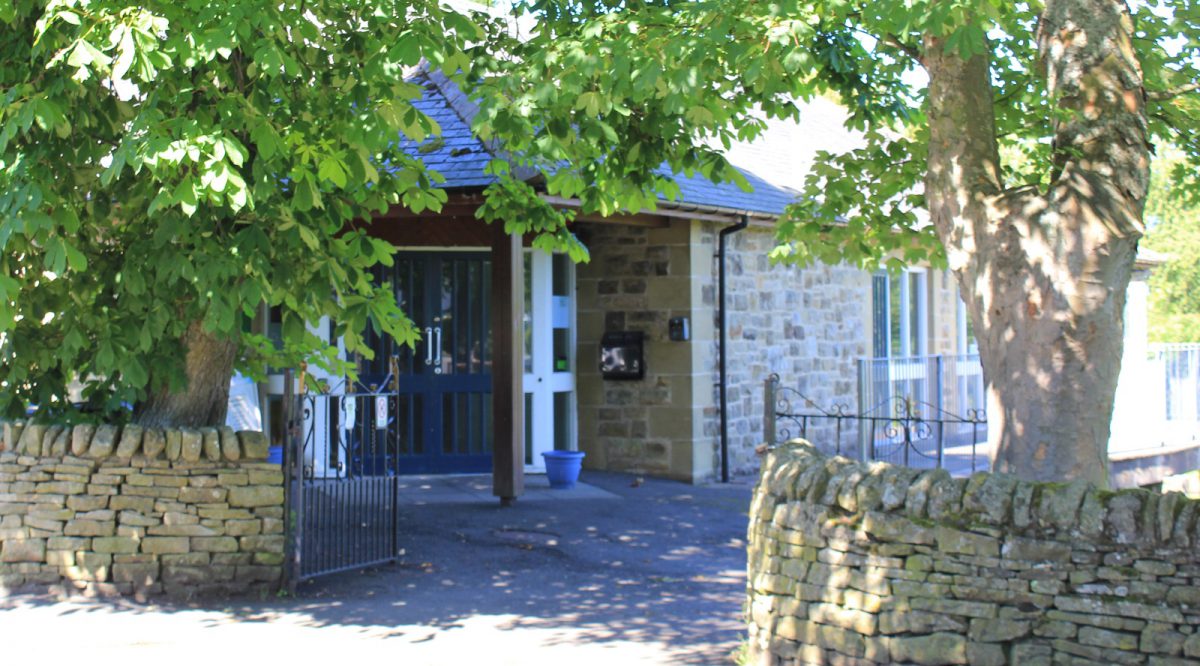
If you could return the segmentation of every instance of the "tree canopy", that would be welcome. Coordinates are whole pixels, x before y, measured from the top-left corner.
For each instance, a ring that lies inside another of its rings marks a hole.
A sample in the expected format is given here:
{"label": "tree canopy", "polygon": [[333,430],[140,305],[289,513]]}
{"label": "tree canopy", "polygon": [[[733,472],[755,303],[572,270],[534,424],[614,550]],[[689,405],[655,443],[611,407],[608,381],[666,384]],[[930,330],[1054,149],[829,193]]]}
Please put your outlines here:
{"label": "tree canopy", "polygon": [[[424,60],[453,72],[468,65],[463,46],[480,36],[478,25],[431,2],[186,2],[0,0],[0,97],[0,332],[4,332],[0,409],[12,414],[32,402],[52,411],[62,405],[65,382],[89,379],[85,396],[101,411],[144,400],[155,382],[179,389],[184,382],[185,334],[197,321],[207,334],[237,341],[244,369],[261,370],[266,362],[287,367],[306,359],[332,361],[328,344],[304,327],[330,314],[352,350],[360,347],[360,333],[368,323],[405,342],[416,334],[389,294],[369,279],[372,265],[390,262],[391,246],[366,234],[363,221],[397,203],[419,211],[444,201],[434,176],[399,146],[401,136],[421,140],[439,128],[410,104],[421,92],[401,75]],[[279,350],[246,326],[264,302],[282,310],[285,346]]]}
{"label": "tree canopy", "polygon": [[[410,103],[420,91],[403,77],[423,60],[456,79],[479,105],[474,131],[502,148],[480,215],[584,259],[586,252],[569,232],[574,210],[552,206],[541,195],[575,199],[587,214],[641,210],[677,193],[670,172],[697,172],[720,181],[741,179],[720,154],[729,142],[757,137],[767,117],[803,119],[803,101],[819,94],[836,96],[865,141],[857,151],[820,156],[802,195],[781,222],[780,260],[877,264],[929,259],[955,268],[980,338],[1006,437],[1056,411],[1097,418],[1067,397],[1082,394],[1111,410],[1111,389],[1095,380],[1119,361],[1119,324],[1109,315],[1122,300],[1145,202],[1148,141],[1160,138],[1179,146],[1189,166],[1200,160],[1197,59],[1200,7],[1192,0],[1128,6],[1118,0],[922,0],[905,3],[809,0],[728,4],[719,0],[520,0],[502,12],[444,8],[428,0],[373,3],[200,0],[137,4],[115,0],[0,0],[4,30],[0,122],[0,329],[5,335],[0,407],[12,412],[27,401],[49,404],[70,378],[91,378],[90,395],[107,408],[181,382],[190,330],[234,341],[244,367],[333,358],[303,323],[331,313],[351,349],[362,348],[357,333],[370,324],[406,342],[416,334],[388,294],[368,279],[371,265],[389,261],[390,248],[364,234],[366,219],[392,205],[436,209],[445,197],[418,156],[400,150],[400,135],[418,140],[439,130]],[[262,301],[283,309],[286,345],[278,351],[243,326]],[[1031,389],[1030,376],[1078,366],[1103,370],[1065,375],[1052,389]],[[1030,456],[1044,455],[1047,434],[1032,436]],[[1013,397],[1029,390],[1046,399],[1034,406]],[[1079,437],[1106,441],[1107,427]],[[1045,366],[1032,353],[1050,348]]]}
{"label": "tree canopy", "polygon": [[989,425],[995,468],[1037,478],[1081,477],[1107,483],[1106,447],[1122,341],[1121,313],[1143,223],[1152,141],[1170,141],[1184,152],[1181,183],[1195,183],[1200,115],[1200,6],[1191,0],[1127,5],[1122,0],[1050,0],[1012,3],[995,0],[924,0],[906,3],[795,1],[766,3],[634,2],[530,0],[515,4],[540,18],[533,36],[489,49],[513,57],[495,58],[476,70],[484,108],[480,129],[504,137],[526,164],[547,173],[546,190],[603,211],[653,203],[628,192],[672,191],[654,169],[660,162],[722,178],[731,177],[718,152],[723,143],[756,136],[764,117],[803,118],[802,102],[816,95],[833,95],[849,110],[848,126],[863,133],[863,147],[838,155],[820,154],[799,200],[782,219],[776,259],[894,265],[921,260],[946,263],[955,271],[979,340],[989,391]]}
{"label": "tree canopy", "polygon": [[[927,38],[938,38],[941,48],[963,56],[987,55],[998,144],[1008,159],[999,165],[1005,186],[1047,188],[1063,160],[1053,141],[1055,125],[1065,112],[1054,109],[1036,37],[1045,3],[928,0],[914,3],[822,2],[744,3],[734,12],[721,2],[573,2],[529,0],[515,7],[539,18],[535,30],[518,41],[495,29],[488,51],[517,57],[494,58],[476,69],[486,110],[479,128],[500,137],[528,164],[553,174],[544,185],[552,193],[581,199],[586,207],[606,212],[637,206],[653,207],[653,192],[673,193],[672,184],[657,168],[664,159],[673,167],[736,180],[719,155],[721,144],[757,136],[765,116],[803,119],[803,102],[817,95],[832,95],[849,110],[848,127],[863,133],[864,147],[839,155],[824,154],[809,176],[807,189],[782,224],[779,259],[850,261],[866,266],[941,256],[943,247],[925,214],[924,183],[928,145],[928,75],[922,62]],[[1196,96],[1200,7],[1189,0],[1135,4],[1134,54],[1145,76],[1147,134],[1182,147],[1185,159],[1175,174],[1180,186],[1196,190],[1200,144],[1194,131],[1200,121],[1200,97]]]}

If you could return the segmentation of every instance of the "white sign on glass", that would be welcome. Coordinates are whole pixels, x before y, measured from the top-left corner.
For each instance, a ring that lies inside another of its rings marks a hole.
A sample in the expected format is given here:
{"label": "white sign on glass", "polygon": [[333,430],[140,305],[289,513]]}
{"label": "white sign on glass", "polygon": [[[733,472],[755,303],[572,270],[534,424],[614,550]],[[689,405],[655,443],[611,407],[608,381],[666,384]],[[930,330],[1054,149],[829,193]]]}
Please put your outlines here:
{"label": "white sign on glass", "polygon": [[375,427],[378,429],[386,429],[388,424],[387,401],[387,396],[376,396],[375,401]]}
{"label": "white sign on glass", "polygon": [[570,314],[570,296],[554,296],[552,299],[552,326],[556,329],[564,329],[569,328]]}

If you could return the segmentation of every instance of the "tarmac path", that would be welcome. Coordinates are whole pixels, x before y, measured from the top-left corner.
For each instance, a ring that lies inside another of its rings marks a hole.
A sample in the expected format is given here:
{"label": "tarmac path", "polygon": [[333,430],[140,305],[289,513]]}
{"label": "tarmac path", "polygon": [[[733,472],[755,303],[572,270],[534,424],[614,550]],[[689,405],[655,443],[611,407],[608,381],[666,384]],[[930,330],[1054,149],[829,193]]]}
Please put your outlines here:
{"label": "tarmac path", "polygon": [[86,656],[91,663],[137,664],[246,662],[251,658],[302,664],[337,664],[374,655],[408,666],[460,665],[729,664],[744,635],[741,611],[745,587],[745,529],[752,479],[700,486],[585,471],[580,492],[536,490],[506,509],[488,497],[486,477],[414,478],[402,512],[403,555],[396,565],[319,578],[300,585],[296,595],[262,600],[228,599],[191,604],[75,599],[61,601],[42,595],[0,596],[0,630],[7,657],[29,657],[51,664],[53,654]]}

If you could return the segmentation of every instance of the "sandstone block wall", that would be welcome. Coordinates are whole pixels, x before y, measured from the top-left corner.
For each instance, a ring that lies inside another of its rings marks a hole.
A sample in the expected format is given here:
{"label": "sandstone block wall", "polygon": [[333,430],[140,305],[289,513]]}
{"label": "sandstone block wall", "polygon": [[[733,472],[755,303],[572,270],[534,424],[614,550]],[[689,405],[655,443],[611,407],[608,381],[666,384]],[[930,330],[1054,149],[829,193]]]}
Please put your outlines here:
{"label": "sandstone block wall", "polygon": [[[845,265],[832,266],[818,263],[804,268],[772,264],[768,255],[777,243],[773,228],[752,227],[729,237],[727,256],[728,372],[729,427],[731,468],[737,471],[753,471],[759,463],[754,450],[763,441],[764,381],[773,373],[779,374],[782,384],[797,389],[825,410],[839,403],[852,412],[857,409],[857,359],[870,355],[871,327],[871,278],[868,272]],[[834,439],[834,422],[821,419],[811,422],[808,438],[832,450]],[[715,315],[718,265],[714,260],[705,288],[705,300],[713,305]],[[718,389],[715,383],[719,358],[715,337],[708,355],[714,406]],[[843,453],[855,450],[857,434],[857,430],[842,434]],[[709,413],[705,431],[719,434],[719,414],[715,409]]]}
{"label": "sandstone block wall", "polygon": [[929,292],[928,296],[929,330],[928,353],[932,355],[937,354],[949,355],[966,354],[969,350],[959,349],[958,332],[958,306],[960,299],[958,285],[949,270],[937,270],[927,269]]}
{"label": "sandstone block wall", "polygon": [[[690,481],[710,479],[719,469],[717,278],[718,223],[674,219],[659,227],[580,224],[593,260],[577,267],[578,315],[577,378],[579,442],[589,468],[644,473]],[[769,374],[778,373],[785,385],[796,387],[826,409],[839,402],[852,410],[857,401],[856,359],[869,354],[871,289],[869,273],[852,267],[817,265],[804,268],[771,264],[768,254],[776,243],[772,228],[752,227],[729,237],[727,258],[730,448],[731,467],[736,473],[756,470],[755,447],[762,443],[763,385]],[[640,381],[604,381],[597,372],[598,344],[604,331],[641,331],[646,335],[646,378]],[[685,343],[668,339],[669,318],[688,316],[692,333]],[[834,433],[832,423],[815,424],[811,437]],[[842,437],[847,449],[855,443],[854,432]]]}
{"label": "sandstone block wall", "polygon": [[266,463],[267,439],[259,432],[234,433],[230,428],[165,430],[105,425],[69,427],[5,422],[0,440],[0,592],[29,588],[102,595],[146,596],[163,593],[183,597],[215,593],[266,593],[279,587],[284,555],[284,478],[280,466]]}
{"label": "sandstone block wall", "polygon": [[825,456],[806,443],[795,442],[768,455],[750,510],[748,608],[751,659],[757,664],[974,664],[982,666],[1061,664],[1142,664],[1165,666],[1200,663],[1200,533],[1196,521],[1198,503],[1176,493],[1162,494],[1145,490],[1103,491],[1082,483],[1056,484],[1024,482],[1008,475],[980,473],[968,479],[953,479],[941,471],[921,471]]}
{"label": "sandstone block wall", "polygon": [[[652,474],[691,482],[711,477],[714,440],[703,429],[706,410],[710,409],[712,379],[697,357],[708,352],[713,333],[711,312],[704,311],[699,304],[699,286],[695,277],[697,257],[712,251],[692,242],[699,227],[685,220],[675,220],[665,227],[582,225],[593,261],[577,266],[577,358],[578,432],[580,449],[587,453],[584,463],[588,468]],[[639,331],[645,335],[646,377],[636,381],[603,380],[598,371],[598,349],[603,333],[610,331]],[[673,317],[688,317],[691,323],[691,341],[670,341],[668,321]]]}

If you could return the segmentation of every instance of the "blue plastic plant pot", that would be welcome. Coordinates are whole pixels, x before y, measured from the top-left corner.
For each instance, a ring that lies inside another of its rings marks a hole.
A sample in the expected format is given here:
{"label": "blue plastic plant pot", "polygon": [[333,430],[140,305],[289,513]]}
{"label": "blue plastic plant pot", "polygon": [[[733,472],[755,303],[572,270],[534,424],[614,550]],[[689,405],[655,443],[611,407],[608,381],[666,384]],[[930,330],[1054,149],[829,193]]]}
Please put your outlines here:
{"label": "blue plastic plant pot", "polygon": [[569,489],[575,487],[579,477],[584,453],[577,451],[551,451],[542,453],[544,459],[550,487],[554,489]]}
{"label": "blue plastic plant pot", "polygon": [[266,461],[273,464],[283,464],[283,446],[270,446],[268,449],[268,453]]}

